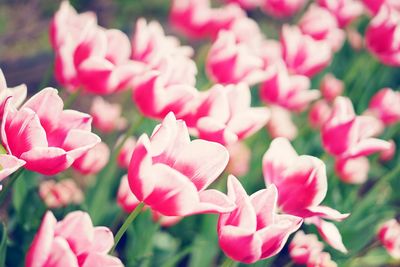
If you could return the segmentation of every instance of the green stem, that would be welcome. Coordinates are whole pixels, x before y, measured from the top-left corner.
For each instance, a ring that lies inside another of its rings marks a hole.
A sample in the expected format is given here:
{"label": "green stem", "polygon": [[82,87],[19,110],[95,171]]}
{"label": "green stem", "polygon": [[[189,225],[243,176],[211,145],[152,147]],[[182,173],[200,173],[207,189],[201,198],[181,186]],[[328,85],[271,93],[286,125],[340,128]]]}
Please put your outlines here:
{"label": "green stem", "polygon": [[237,262],[236,262],[232,259],[228,257],[226,257],[226,258],[222,264],[221,267],[233,267],[237,265]]}
{"label": "green stem", "polygon": [[172,258],[169,259],[161,266],[166,267],[170,267],[177,266],[177,262],[178,264],[185,256],[191,252],[193,248],[192,246],[188,246],[177,254]]}
{"label": "green stem", "polygon": [[80,88],[78,89],[74,92],[69,94],[69,96],[64,102],[64,109],[66,109],[70,108],[75,101],[78,97],[80,94],[81,90]]}
{"label": "green stem", "polygon": [[15,182],[22,174],[25,170],[26,169],[22,168],[20,169],[11,175],[8,182],[5,186],[0,193],[0,204],[3,203],[8,194],[8,190],[9,191],[11,187]]}
{"label": "green stem", "polygon": [[138,215],[140,213],[144,206],[144,204],[142,201],[131,213],[120,228],[115,236],[114,240],[114,244],[110,252],[110,254],[112,254],[117,246],[120,240],[128,228]]}

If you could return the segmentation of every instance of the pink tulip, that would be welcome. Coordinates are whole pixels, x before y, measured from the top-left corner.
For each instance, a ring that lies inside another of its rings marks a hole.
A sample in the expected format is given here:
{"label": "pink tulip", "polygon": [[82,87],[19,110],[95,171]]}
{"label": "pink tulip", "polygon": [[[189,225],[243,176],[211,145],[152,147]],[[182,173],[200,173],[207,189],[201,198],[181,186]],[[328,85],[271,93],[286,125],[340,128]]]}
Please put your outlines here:
{"label": "pink tulip", "polygon": [[6,80],[2,71],[0,67],[0,118],[2,118],[3,117],[4,109],[6,101],[9,97],[13,97],[10,100],[13,106],[17,108],[23,103],[26,98],[27,94],[27,86],[24,84],[19,85],[15,87],[9,88],[8,87],[6,81]]}
{"label": "pink tulip", "polygon": [[290,215],[276,213],[276,206],[278,195],[276,187],[272,185],[249,196],[240,183],[234,176],[228,176],[228,197],[237,204],[236,209],[229,213],[221,214],[218,223],[218,231],[219,243],[221,248],[227,256],[237,261],[248,264],[253,263],[259,260],[271,257],[280,252],[285,244],[290,234],[298,230],[302,223],[302,218]]}
{"label": "pink tulip", "polygon": [[[120,207],[127,213],[131,213],[137,206],[140,202],[136,197],[131,191],[129,187],[128,176],[124,175],[121,180],[117,195],[117,202]],[[173,225],[180,221],[183,218],[179,216],[164,216],[159,213],[152,211],[153,216],[153,220],[159,223],[164,227],[168,227]]]}
{"label": "pink tulip", "polygon": [[96,135],[90,132],[91,119],[89,115],[72,110],[63,110],[63,101],[58,95],[57,90],[50,88],[45,88],[31,98],[18,110],[8,101],[6,105],[1,127],[2,142],[8,153],[26,162],[25,168],[29,170],[38,172],[45,175],[54,175],[62,171],[71,166],[74,161],[90,149],[100,142],[100,138]]}
{"label": "pink tulip", "polygon": [[288,140],[284,138],[276,138],[271,143],[263,158],[263,172],[266,185],[274,184],[277,188],[279,192],[279,197],[278,202],[279,206],[284,212],[305,218],[315,216],[335,220],[342,220],[348,216],[348,214],[342,214],[335,210],[326,206],[320,205],[327,193],[327,179],[325,165],[320,159],[310,156],[305,155],[299,156],[293,148]]}
{"label": "pink tulip", "polygon": [[55,182],[54,180],[50,180],[42,182],[39,187],[39,194],[42,200],[43,200],[47,207],[52,208],[57,208],[64,207],[70,204],[80,204],[83,200],[84,196],[81,190],[72,179],[65,179],[59,182]]}
{"label": "pink tulip", "polygon": [[[133,137],[128,137],[128,139],[126,140],[121,148],[119,153],[117,157],[117,162],[120,167],[126,169],[128,169],[132,154],[136,145],[136,139]],[[122,138],[119,138],[121,139],[117,141],[117,144],[122,141]]]}
{"label": "pink tulip", "polygon": [[318,129],[322,127],[329,118],[332,111],[330,105],[323,99],[322,99],[315,102],[310,109],[308,119],[312,127]]}
{"label": "pink tulip", "polygon": [[320,84],[320,89],[323,96],[326,100],[330,102],[334,100],[335,98],[343,93],[344,89],[344,82],[336,78],[333,74],[329,73],[323,77],[323,78]]}
{"label": "pink tulip", "polygon": [[306,2],[306,0],[263,0],[262,10],[274,17],[280,18],[287,17],[291,16],[298,12],[302,9]]}
{"label": "pink tulip", "polygon": [[269,118],[269,110],[264,107],[250,107],[251,96],[249,87],[245,84],[223,86],[218,84],[213,86],[210,90],[203,92],[193,105],[191,114],[184,118],[189,127],[193,129],[194,134],[203,139],[220,143],[225,145],[230,144],[248,137],[253,134],[265,125]]}
{"label": "pink tulip", "polygon": [[369,111],[381,120],[384,124],[388,125],[393,124],[400,122],[400,92],[393,90],[389,88],[383,88],[376,93],[372,98],[369,104]]}
{"label": "pink tulip", "polygon": [[125,118],[121,117],[122,109],[121,105],[117,104],[113,104],[106,101],[100,97],[95,97],[92,103],[90,113],[93,118],[93,125],[101,131],[105,133],[109,133],[115,130],[121,130],[125,128],[127,123]]}
{"label": "pink tulip", "polygon": [[383,161],[389,161],[393,159],[396,152],[396,142],[395,144],[394,140],[389,140],[390,146],[390,148],[386,150],[382,151],[379,157],[380,160]]}
{"label": "pink tulip", "polygon": [[347,39],[349,43],[354,50],[359,51],[364,48],[364,38],[357,30],[349,28],[346,30],[347,34]]}
{"label": "pink tulip", "polygon": [[400,10],[400,2],[399,2],[396,0],[363,0],[363,3],[366,8],[374,15],[376,15],[379,11],[381,7],[385,5],[389,6],[398,10]]}
{"label": "pink tulip", "polygon": [[265,76],[265,72],[263,70],[263,61],[246,42],[237,41],[235,33],[228,31],[221,31],[216,40],[211,47],[207,57],[206,68],[208,74],[216,83],[228,84],[232,83],[236,84],[241,82],[253,85],[263,80]]}
{"label": "pink tulip", "polygon": [[338,51],[342,46],[344,42],[345,36],[344,31],[338,28],[338,24],[336,18],[330,13],[328,9],[315,5],[311,5],[303,16],[299,22],[299,26],[302,32],[310,36],[316,40],[320,40],[325,41],[330,44],[333,51]]}
{"label": "pink tulip", "polygon": [[323,146],[327,152],[336,157],[346,158],[350,158],[369,155],[376,152],[385,150],[389,148],[390,144],[386,141],[377,138],[373,138],[381,129],[379,122],[374,118],[370,116],[357,116],[355,113],[350,99],[343,97],[337,97],[334,102],[333,106],[333,110],[330,117],[323,127],[321,133]]}
{"label": "pink tulip", "polygon": [[85,175],[94,174],[98,173],[99,171],[103,169],[108,162],[110,157],[110,150],[106,144],[102,142],[100,142],[90,149],[77,159],[74,162],[72,166],[76,170]]}
{"label": "pink tulip", "polygon": [[310,258],[317,254],[322,253],[324,247],[323,243],[319,241],[316,235],[312,234],[306,234],[302,231],[298,231],[295,235],[291,242],[289,246],[289,251],[291,259],[297,264],[301,265],[305,265],[309,262]]}
{"label": "pink tulip", "polygon": [[2,154],[0,154],[0,182],[26,164],[26,162],[12,155]]}
{"label": "pink tulip", "polygon": [[332,260],[330,254],[326,252],[322,252],[320,253],[316,253],[310,257],[310,259],[308,263],[307,262],[307,267],[337,267],[337,264],[333,261]]}
{"label": "pink tulip", "polygon": [[200,213],[216,213],[229,212],[234,208],[234,204],[222,193],[213,189],[205,190],[224,170],[228,162],[229,155],[227,150],[219,144],[202,140],[190,141],[189,134],[184,121],[176,120],[173,113],[169,113],[160,125],[156,126],[155,130],[149,141],[147,134],[142,135],[138,141],[132,156],[128,172],[129,185],[138,200],[143,202],[153,210],[168,216],[185,216]]}
{"label": "pink tulip", "polygon": [[58,222],[51,211],[47,211],[43,219],[41,225],[28,251],[26,259],[26,267],[92,267],[96,266],[113,267],[123,266],[122,262],[117,258],[108,254],[114,242],[112,233],[106,226],[94,227],[88,214],[81,211],[75,211],[70,213],[61,221]]}
{"label": "pink tulip", "polygon": [[400,259],[400,226],[399,221],[398,223],[396,219],[392,219],[388,221],[387,221],[379,228],[378,235],[379,240],[391,256],[396,259]]}
{"label": "pink tulip", "polygon": [[[311,77],[319,72],[329,65],[332,57],[332,50],[329,44],[325,41],[319,41],[315,40],[310,36],[303,34],[297,26],[292,26],[284,25],[282,29],[281,38],[281,42],[283,53],[283,58],[287,65],[289,70],[296,74],[305,75]],[[318,53],[314,52],[318,50]]]}
{"label": "pink tulip", "polygon": [[394,66],[400,66],[400,39],[397,37],[400,30],[400,10],[395,10],[394,8],[384,5],[380,9],[376,16],[371,20],[366,30],[365,37],[366,41],[366,45],[369,50],[373,54],[383,63],[387,65]]}
{"label": "pink tulip", "polygon": [[310,102],[318,98],[320,94],[318,90],[310,90],[310,80],[308,77],[300,75],[290,75],[284,64],[281,62],[274,67],[276,68],[271,68],[266,78],[262,84],[260,90],[260,96],[262,100],[270,104],[278,105],[292,111],[299,112],[307,108]]}
{"label": "pink tulip", "polygon": [[271,117],[267,125],[268,131],[272,138],[282,137],[286,138],[290,140],[294,140],[298,133],[297,127],[292,120],[291,113],[287,110],[278,106],[272,105],[274,106],[270,106]]}
{"label": "pink tulip", "polygon": [[329,10],[336,18],[340,27],[344,28],[357,18],[362,15],[363,11],[363,5],[359,1],[353,0],[318,0],[317,3],[321,6]]}
{"label": "pink tulip", "polygon": [[235,3],[237,4],[244,9],[252,9],[257,7],[261,5],[263,1],[264,0],[224,0],[227,2]]}
{"label": "pink tulip", "polygon": [[226,170],[227,172],[232,174],[235,176],[243,176],[248,172],[251,156],[251,152],[249,148],[245,144],[241,142],[237,142],[227,147],[230,156],[228,164]]}
{"label": "pink tulip", "polygon": [[346,183],[353,184],[361,184],[365,182],[368,178],[368,174],[370,166],[368,159],[365,157],[356,157],[358,158],[344,159],[338,159],[335,163],[335,171],[341,180]]}

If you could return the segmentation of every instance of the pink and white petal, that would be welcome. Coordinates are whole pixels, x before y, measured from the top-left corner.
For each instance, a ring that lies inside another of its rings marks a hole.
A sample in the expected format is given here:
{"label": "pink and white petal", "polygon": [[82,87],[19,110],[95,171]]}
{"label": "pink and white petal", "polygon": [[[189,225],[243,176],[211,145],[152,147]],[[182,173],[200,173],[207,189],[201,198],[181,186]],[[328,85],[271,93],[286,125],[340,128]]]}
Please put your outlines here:
{"label": "pink and white petal", "polygon": [[227,125],[219,121],[212,117],[203,117],[198,120],[196,128],[198,132],[199,138],[219,143],[225,145],[234,143],[238,140],[238,136],[227,128]]}
{"label": "pink and white petal", "polygon": [[152,178],[155,185],[153,190],[149,196],[143,201],[154,210],[166,216],[185,216],[193,213],[198,205],[199,201],[199,196],[195,186],[186,176],[164,164],[156,164],[152,166],[151,171]]}
{"label": "pink and white petal", "polygon": [[194,208],[193,214],[214,213],[225,213],[232,212],[236,206],[233,201],[226,196],[226,195],[219,191],[212,189],[203,191],[199,193],[200,202],[197,207]]}
{"label": "pink and white petal", "polygon": [[79,267],[77,259],[75,255],[71,250],[67,241],[60,237],[55,237],[54,241],[51,248],[50,254],[45,264],[39,266],[54,267]]}
{"label": "pink and white petal", "polygon": [[107,39],[107,51],[106,58],[115,64],[123,63],[125,61],[129,59],[131,52],[131,45],[129,39],[126,35],[126,34],[119,30],[115,29],[110,29],[105,32]]}
{"label": "pink and white petal", "polygon": [[26,267],[40,267],[45,266],[46,261],[50,254],[51,249],[53,245],[55,229],[57,221],[52,212],[47,211],[43,217],[42,222],[38,231],[35,236],[33,241],[27,253],[26,260]]}
{"label": "pink and white petal", "polygon": [[91,247],[86,251],[94,252],[102,254],[107,254],[110,250],[112,247],[114,243],[114,238],[113,234],[109,228],[101,226],[94,228],[93,238]]}
{"label": "pink and white petal", "polygon": [[67,154],[63,149],[54,147],[38,147],[21,154],[20,159],[26,161],[25,167],[26,169],[40,173],[44,175],[54,175],[67,169],[73,163],[73,159],[67,155]]}
{"label": "pink and white petal", "polygon": [[269,148],[266,152],[263,157],[263,173],[266,184],[277,184],[276,178],[281,176],[281,173],[294,164],[298,158],[298,155],[290,143],[286,138],[279,137],[274,139],[271,143]]}
{"label": "pink and white petal", "polygon": [[222,123],[226,123],[228,121],[230,114],[230,109],[227,95],[225,91],[226,89],[225,87],[219,84],[213,85],[213,87],[203,94],[204,99],[201,104],[196,111],[196,115],[198,118],[207,117],[212,117],[216,120]]}
{"label": "pink and white petal", "polygon": [[25,84],[21,84],[17,86],[12,88],[9,88],[7,92],[7,93],[12,96],[12,103],[15,107],[19,107],[25,100],[27,96],[27,87]]}
{"label": "pink and white petal", "polygon": [[182,148],[179,154],[177,155],[176,160],[172,167],[184,175],[187,176],[196,187],[198,191],[204,190],[206,188],[223,172],[229,160],[229,153],[225,147],[217,143],[197,139],[191,142]]}
{"label": "pink and white petal", "polygon": [[124,266],[122,262],[116,257],[110,255],[97,253],[89,253],[85,259],[81,267],[100,267],[98,266],[105,267],[122,267]]}
{"label": "pink and white petal", "polygon": [[46,132],[50,132],[57,128],[61,114],[62,113],[64,104],[56,89],[48,87],[40,91],[28,100],[21,108],[28,108],[32,110],[36,113],[40,120],[42,126]]}
{"label": "pink and white petal", "polygon": [[240,83],[236,85],[231,85],[227,86],[227,88],[221,90],[227,90],[227,94],[230,110],[230,114],[233,115],[233,116],[245,111],[250,107],[251,103],[251,98],[250,89],[248,85],[244,83]]}
{"label": "pink and white petal", "polygon": [[62,237],[67,240],[68,244],[76,255],[87,251],[93,244],[95,231],[90,217],[88,213],[80,211],[73,211],[66,216],[62,221],[58,222],[57,227],[56,225],[55,235]]}
{"label": "pink and white petal", "polygon": [[95,134],[91,132],[83,130],[77,129],[71,129],[68,133],[66,137],[62,146],[61,147],[67,151],[67,155],[74,160],[78,158],[95,146],[101,142],[101,139]]}
{"label": "pink and white petal", "polygon": [[274,223],[275,214],[278,198],[278,192],[276,186],[272,184],[266,189],[260,190],[256,192],[250,196],[250,200],[256,214],[257,220],[257,229],[264,228],[267,226]]}
{"label": "pink and white petal", "polygon": [[96,57],[92,57],[80,63],[78,70],[79,78],[86,90],[92,93],[102,95],[113,93],[117,89],[113,86],[110,86],[109,82],[114,66],[111,62],[103,58]]}
{"label": "pink and white petal", "polygon": [[336,210],[327,206],[316,206],[314,207],[310,207],[307,209],[310,213],[310,216],[317,216],[326,219],[337,221],[341,221],[347,218],[350,214],[350,213],[343,214]]}
{"label": "pink and white petal", "polygon": [[390,142],[383,140],[375,138],[368,138],[362,140],[352,147],[350,149],[346,154],[346,156],[350,157],[354,157],[367,156],[376,152],[379,152],[384,151],[390,149],[391,145]]}
{"label": "pink and white petal", "polygon": [[2,180],[17,170],[24,165],[25,165],[26,162],[11,155],[4,154],[0,154],[0,181]]}
{"label": "pink and white petal", "polygon": [[318,231],[324,240],[331,246],[337,250],[342,252],[343,253],[347,253],[347,250],[343,243],[341,235],[338,229],[333,223],[327,222],[319,218],[314,218],[310,221],[317,227]]}
{"label": "pink and white petal", "polygon": [[143,134],[139,139],[136,144],[136,146],[132,154],[128,170],[128,176],[129,186],[134,195],[136,196],[139,201],[142,201],[150,195],[154,189],[156,182],[152,177],[152,161],[150,147],[150,142],[147,135]]}
{"label": "pink and white petal", "polygon": [[79,129],[89,131],[91,130],[92,117],[89,114],[81,112],[74,110],[68,110],[68,109],[63,111],[60,117],[61,125],[59,125],[59,128],[61,128],[65,130],[75,129]]}
{"label": "pink and white petal", "polygon": [[246,111],[243,111],[230,119],[228,123],[229,130],[233,132],[237,135],[239,139],[243,139],[256,132],[260,129],[265,126],[269,119],[270,115],[269,109],[260,107],[261,108],[250,108]]}

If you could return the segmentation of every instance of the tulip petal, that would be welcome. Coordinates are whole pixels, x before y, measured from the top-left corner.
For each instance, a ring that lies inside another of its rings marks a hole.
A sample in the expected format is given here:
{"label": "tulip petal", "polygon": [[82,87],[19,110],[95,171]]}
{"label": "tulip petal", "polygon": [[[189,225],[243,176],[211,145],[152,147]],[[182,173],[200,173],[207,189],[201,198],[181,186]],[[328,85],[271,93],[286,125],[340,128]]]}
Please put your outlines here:
{"label": "tulip petal", "polygon": [[311,222],[316,225],[318,231],[325,241],[334,248],[343,253],[347,253],[347,250],[343,243],[341,235],[339,231],[335,225],[333,223],[327,222],[321,219],[317,218],[312,218]]}
{"label": "tulip petal", "polygon": [[94,228],[93,236],[92,245],[89,251],[95,252],[103,254],[107,254],[110,250],[112,247],[114,243],[114,238],[113,234],[109,228],[100,226]]}
{"label": "tulip petal", "polygon": [[61,148],[65,149],[67,151],[67,155],[74,160],[81,156],[96,145],[101,142],[101,139],[95,134],[91,132],[83,130],[77,129],[71,129],[68,133]]}
{"label": "tulip petal", "polygon": [[1,166],[0,173],[0,181],[2,180],[21,167],[26,164],[26,162],[11,155],[4,154],[0,154],[0,168]]}
{"label": "tulip petal", "polygon": [[55,237],[48,260],[46,262],[43,266],[50,267],[79,267],[77,259],[75,255],[71,250],[68,243],[62,238],[60,237]]}
{"label": "tulip petal", "polygon": [[198,206],[199,207],[194,208],[193,214],[204,213],[225,213],[233,211],[236,206],[235,205],[226,195],[221,192],[217,190],[211,189],[200,192],[199,193],[200,202]]}
{"label": "tulip petal", "polygon": [[124,266],[122,262],[117,258],[110,255],[97,253],[91,253],[86,256],[84,263],[80,266],[83,267],[122,267]]}

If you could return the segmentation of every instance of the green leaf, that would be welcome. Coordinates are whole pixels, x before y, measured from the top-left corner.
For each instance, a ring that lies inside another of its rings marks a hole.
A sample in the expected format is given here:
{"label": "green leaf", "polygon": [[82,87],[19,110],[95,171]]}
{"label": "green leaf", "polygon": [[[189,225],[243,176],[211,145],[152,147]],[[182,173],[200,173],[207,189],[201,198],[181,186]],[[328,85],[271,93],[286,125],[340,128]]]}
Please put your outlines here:
{"label": "green leaf", "polygon": [[0,267],[4,267],[5,265],[6,256],[7,244],[7,232],[6,227],[4,223],[1,223],[0,230]]}

